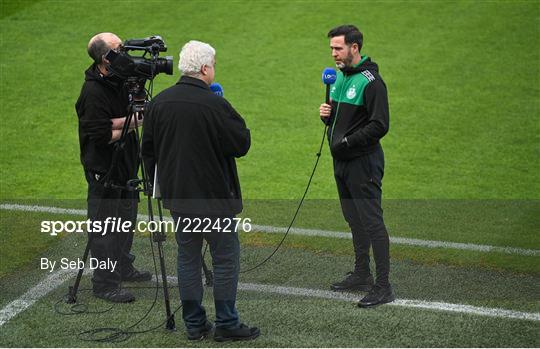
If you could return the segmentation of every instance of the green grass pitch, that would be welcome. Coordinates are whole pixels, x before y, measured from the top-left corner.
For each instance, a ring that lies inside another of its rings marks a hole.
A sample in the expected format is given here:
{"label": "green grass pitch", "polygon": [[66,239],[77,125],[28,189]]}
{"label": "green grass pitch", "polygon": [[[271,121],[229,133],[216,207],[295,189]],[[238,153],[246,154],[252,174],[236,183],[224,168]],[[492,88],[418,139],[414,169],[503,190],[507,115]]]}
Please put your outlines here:
{"label": "green grass pitch", "polygon": [[[540,118],[540,2],[534,1],[143,1],[1,1],[0,6],[0,204],[11,203],[85,209],[85,183],[80,163],[75,105],[89,60],[85,48],[90,37],[99,31],[115,31],[123,40],[157,34],[163,37],[175,62],[174,76],[158,75],[153,86],[155,94],[176,82],[179,47],[192,38],[208,42],[217,49],[216,80],[224,86],[225,96],[244,117],[252,133],[252,147],[248,155],[237,162],[246,205],[243,214],[259,225],[287,226],[309,176],[323,129],[317,111],[325,93],[320,77],[323,68],[332,65],[326,32],[341,23],[356,23],[365,35],[363,51],[379,64],[390,94],[390,132],[383,140],[386,162],[383,192],[386,223],[393,238],[442,241],[532,251],[528,254],[414,246],[396,243],[392,245],[392,279],[398,298],[500,309],[535,314],[540,313]],[[255,341],[237,345],[264,347],[540,347],[539,321],[386,305],[369,311],[358,310],[351,301],[241,290],[238,303],[243,320],[261,326],[262,336]],[[67,281],[0,326],[0,347],[39,346],[51,347],[120,346],[136,347],[217,346],[214,342],[187,343],[178,312],[176,334],[161,330],[134,335],[122,343],[82,342],[77,333],[100,326],[125,327],[137,321],[153,303],[154,289],[133,289],[138,298],[136,304],[117,306],[105,314],[57,315],[52,306],[67,291]],[[39,232],[42,219],[79,219],[73,215],[0,210],[0,308],[4,308],[49,275],[38,268],[40,257],[76,258],[83,252],[84,237],[73,233],[52,237]],[[323,290],[351,268],[352,246],[348,239],[291,235],[274,258],[256,272],[242,275],[240,282]],[[307,200],[294,227],[342,232],[348,230],[339,212],[330,156],[326,145]],[[242,267],[252,266],[273,251],[282,234],[242,233]],[[146,234],[138,233],[134,246],[140,267],[153,268]],[[164,319],[161,295],[153,311],[136,329],[150,328]],[[171,235],[165,245],[168,275],[175,276],[175,240]],[[108,306],[83,290],[80,298],[91,309],[104,309]],[[204,302],[212,316],[211,290],[207,290]],[[178,305],[178,290],[171,288],[173,307]],[[88,277],[83,278],[83,288],[91,285]]]}

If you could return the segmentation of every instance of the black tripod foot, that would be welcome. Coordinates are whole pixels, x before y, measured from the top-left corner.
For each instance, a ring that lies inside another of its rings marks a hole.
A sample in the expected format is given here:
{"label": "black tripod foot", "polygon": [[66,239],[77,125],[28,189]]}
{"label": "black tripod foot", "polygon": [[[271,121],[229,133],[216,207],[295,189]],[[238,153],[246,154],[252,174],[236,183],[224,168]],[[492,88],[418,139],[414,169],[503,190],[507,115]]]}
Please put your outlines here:
{"label": "black tripod foot", "polygon": [[170,331],[175,331],[176,329],[175,325],[174,314],[168,318],[166,325],[166,329]]}
{"label": "black tripod foot", "polygon": [[76,293],[74,290],[73,286],[71,286],[70,285],[69,290],[68,294],[65,297],[65,302],[69,304],[73,304],[77,302]]}

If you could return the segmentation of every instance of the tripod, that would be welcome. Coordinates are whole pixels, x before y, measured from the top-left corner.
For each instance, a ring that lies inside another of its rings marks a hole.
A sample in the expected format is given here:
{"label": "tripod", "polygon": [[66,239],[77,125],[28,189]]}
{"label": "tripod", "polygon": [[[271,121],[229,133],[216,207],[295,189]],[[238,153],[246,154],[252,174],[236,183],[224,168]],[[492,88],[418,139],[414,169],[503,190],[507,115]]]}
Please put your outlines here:
{"label": "tripod", "polygon": [[[152,186],[150,182],[147,170],[142,159],[140,147],[140,137],[138,127],[138,118],[143,116],[145,106],[148,100],[145,88],[146,79],[134,78],[128,78],[125,83],[129,96],[129,103],[127,116],[122,129],[121,135],[115,146],[112,156],[111,163],[109,170],[103,179],[104,187],[110,190],[124,190],[134,192],[143,192],[147,197],[149,221],[154,221],[154,213],[152,203]],[[128,180],[125,185],[118,185],[115,180],[118,164],[123,152],[129,132],[134,131],[129,128],[133,124],[134,126],[135,137],[137,148],[137,154],[138,164],[134,175],[136,178],[140,167],[142,180],[137,178]],[[174,315],[171,311],[167,278],[163,248],[163,243],[166,239],[166,233],[160,230],[163,225],[159,224],[160,229],[151,233],[151,241],[157,243],[166,314],[166,328],[173,331],[175,327]],[[69,286],[69,291],[65,301],[72,304],[77,302],[77,294],[84,269],[80,268],[73,286]],[[85,264],[86,264],[95,234],[90,233],[88,239],[82,259]],[[207,267],[203,258],[203,269],[205,274],[207,286],[211,286],[213,279],[212,273]],[[160,222],[164,221],[161,204],[161,199],[157,198],[157,205]],[[98,211],[105,199],[101,198],[98,207]]]}

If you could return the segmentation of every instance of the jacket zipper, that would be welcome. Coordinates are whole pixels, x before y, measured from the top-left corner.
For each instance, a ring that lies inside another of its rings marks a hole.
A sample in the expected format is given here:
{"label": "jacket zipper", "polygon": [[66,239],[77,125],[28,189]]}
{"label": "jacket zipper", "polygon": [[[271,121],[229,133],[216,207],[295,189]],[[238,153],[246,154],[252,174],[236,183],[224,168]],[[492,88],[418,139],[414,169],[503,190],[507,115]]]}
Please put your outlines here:
{"label": "jacket zipper", "polygon": [[339,100],[336,109],[335,117],[333,122],[330,140],[330,146],[332,146],[333,142],[333,136],[335,127],[339,113],[339,109],[342,97],[343,87],[344,85],[345,87],[345,83],[348,78],[349,77],[344,76],[344,79],[341,87],[339,93]]}

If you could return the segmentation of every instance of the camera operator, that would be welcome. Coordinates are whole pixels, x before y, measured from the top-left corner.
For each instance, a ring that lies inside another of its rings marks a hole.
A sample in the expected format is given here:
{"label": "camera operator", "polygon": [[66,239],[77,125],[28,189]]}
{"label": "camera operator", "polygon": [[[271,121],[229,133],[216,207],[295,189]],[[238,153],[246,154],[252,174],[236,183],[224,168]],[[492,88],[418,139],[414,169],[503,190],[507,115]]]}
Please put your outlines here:
{"label": "camera operator", "polygon": [[[111,50],[119,50],[121,43],[120,38],[113,33],[101,33],[94,36],[88,44],[88,54],[95,62],[85,71],[85,79],[76,106],[79,123],[80,156],[88,186],[87,202],[88,208],[88,218],[93,221],[105,222],[108,217],[131,221],[134,229],[137,215],[138,192],[112,187],[108,184],[125,186],[128,180],[136,178],[138,166],[137,140],[134,132],[135,120],[129,125],[129,130],[123,148],[118,155],[116,166],[111,166],[114,152],[121,135],[125,123],[128,104],[128,96],[122,80],[110,73],[108,67],[110,62],[103,57]],[[123,232],[117,230],[104,233],[95,231],[89,234],[91,254],[106,268],[95,268],[92,279],[94,296],[113,302],[132,302],[135,298],[129,291],[120,288],[122,281],[146,281],[151,279],[151,273],[137,271],[132,264],[135,258],[130,252],[133,239],[133,232]]]}
{"label": "camera operator", "polygon": [[[178,245],[178,275],[184,322],[187,329],[188,339],[197,340],[204,338],[213,330],[213,324],[207,320],[206,312],[202,305],[203,291],[201,270],[202,264],[201,251],[204,239],[209,243],[214,268],[214,300],[216,311],[216,327],[214,337],[215,341],[246,340],[256,338],[260,333],[258,328],[246,326],[240,322],[236,307],[236,298],[240,265],[239,257],[240,253],[238,234],[234,226],[225,229],[226,221],[242,211],[241,194],[235,159],[246,154],[250,146],[250,132],[242,118],[225,99],[212,93],[209,86],[214,81],[215,67],[215,51],[210,45],[197,41],[190,41],[181,49],[179,66],[182,76],[177,84],[163,91],[150,102],[146,116],[142,145],[143,158],[148,172],[152,174],[156,162],[158,179],[164,206],[170,210],[174,220],[179,223],[176,227],[176,238]],[[197,219],[211,222],[208,229],[196,231],[193,224]]]}

